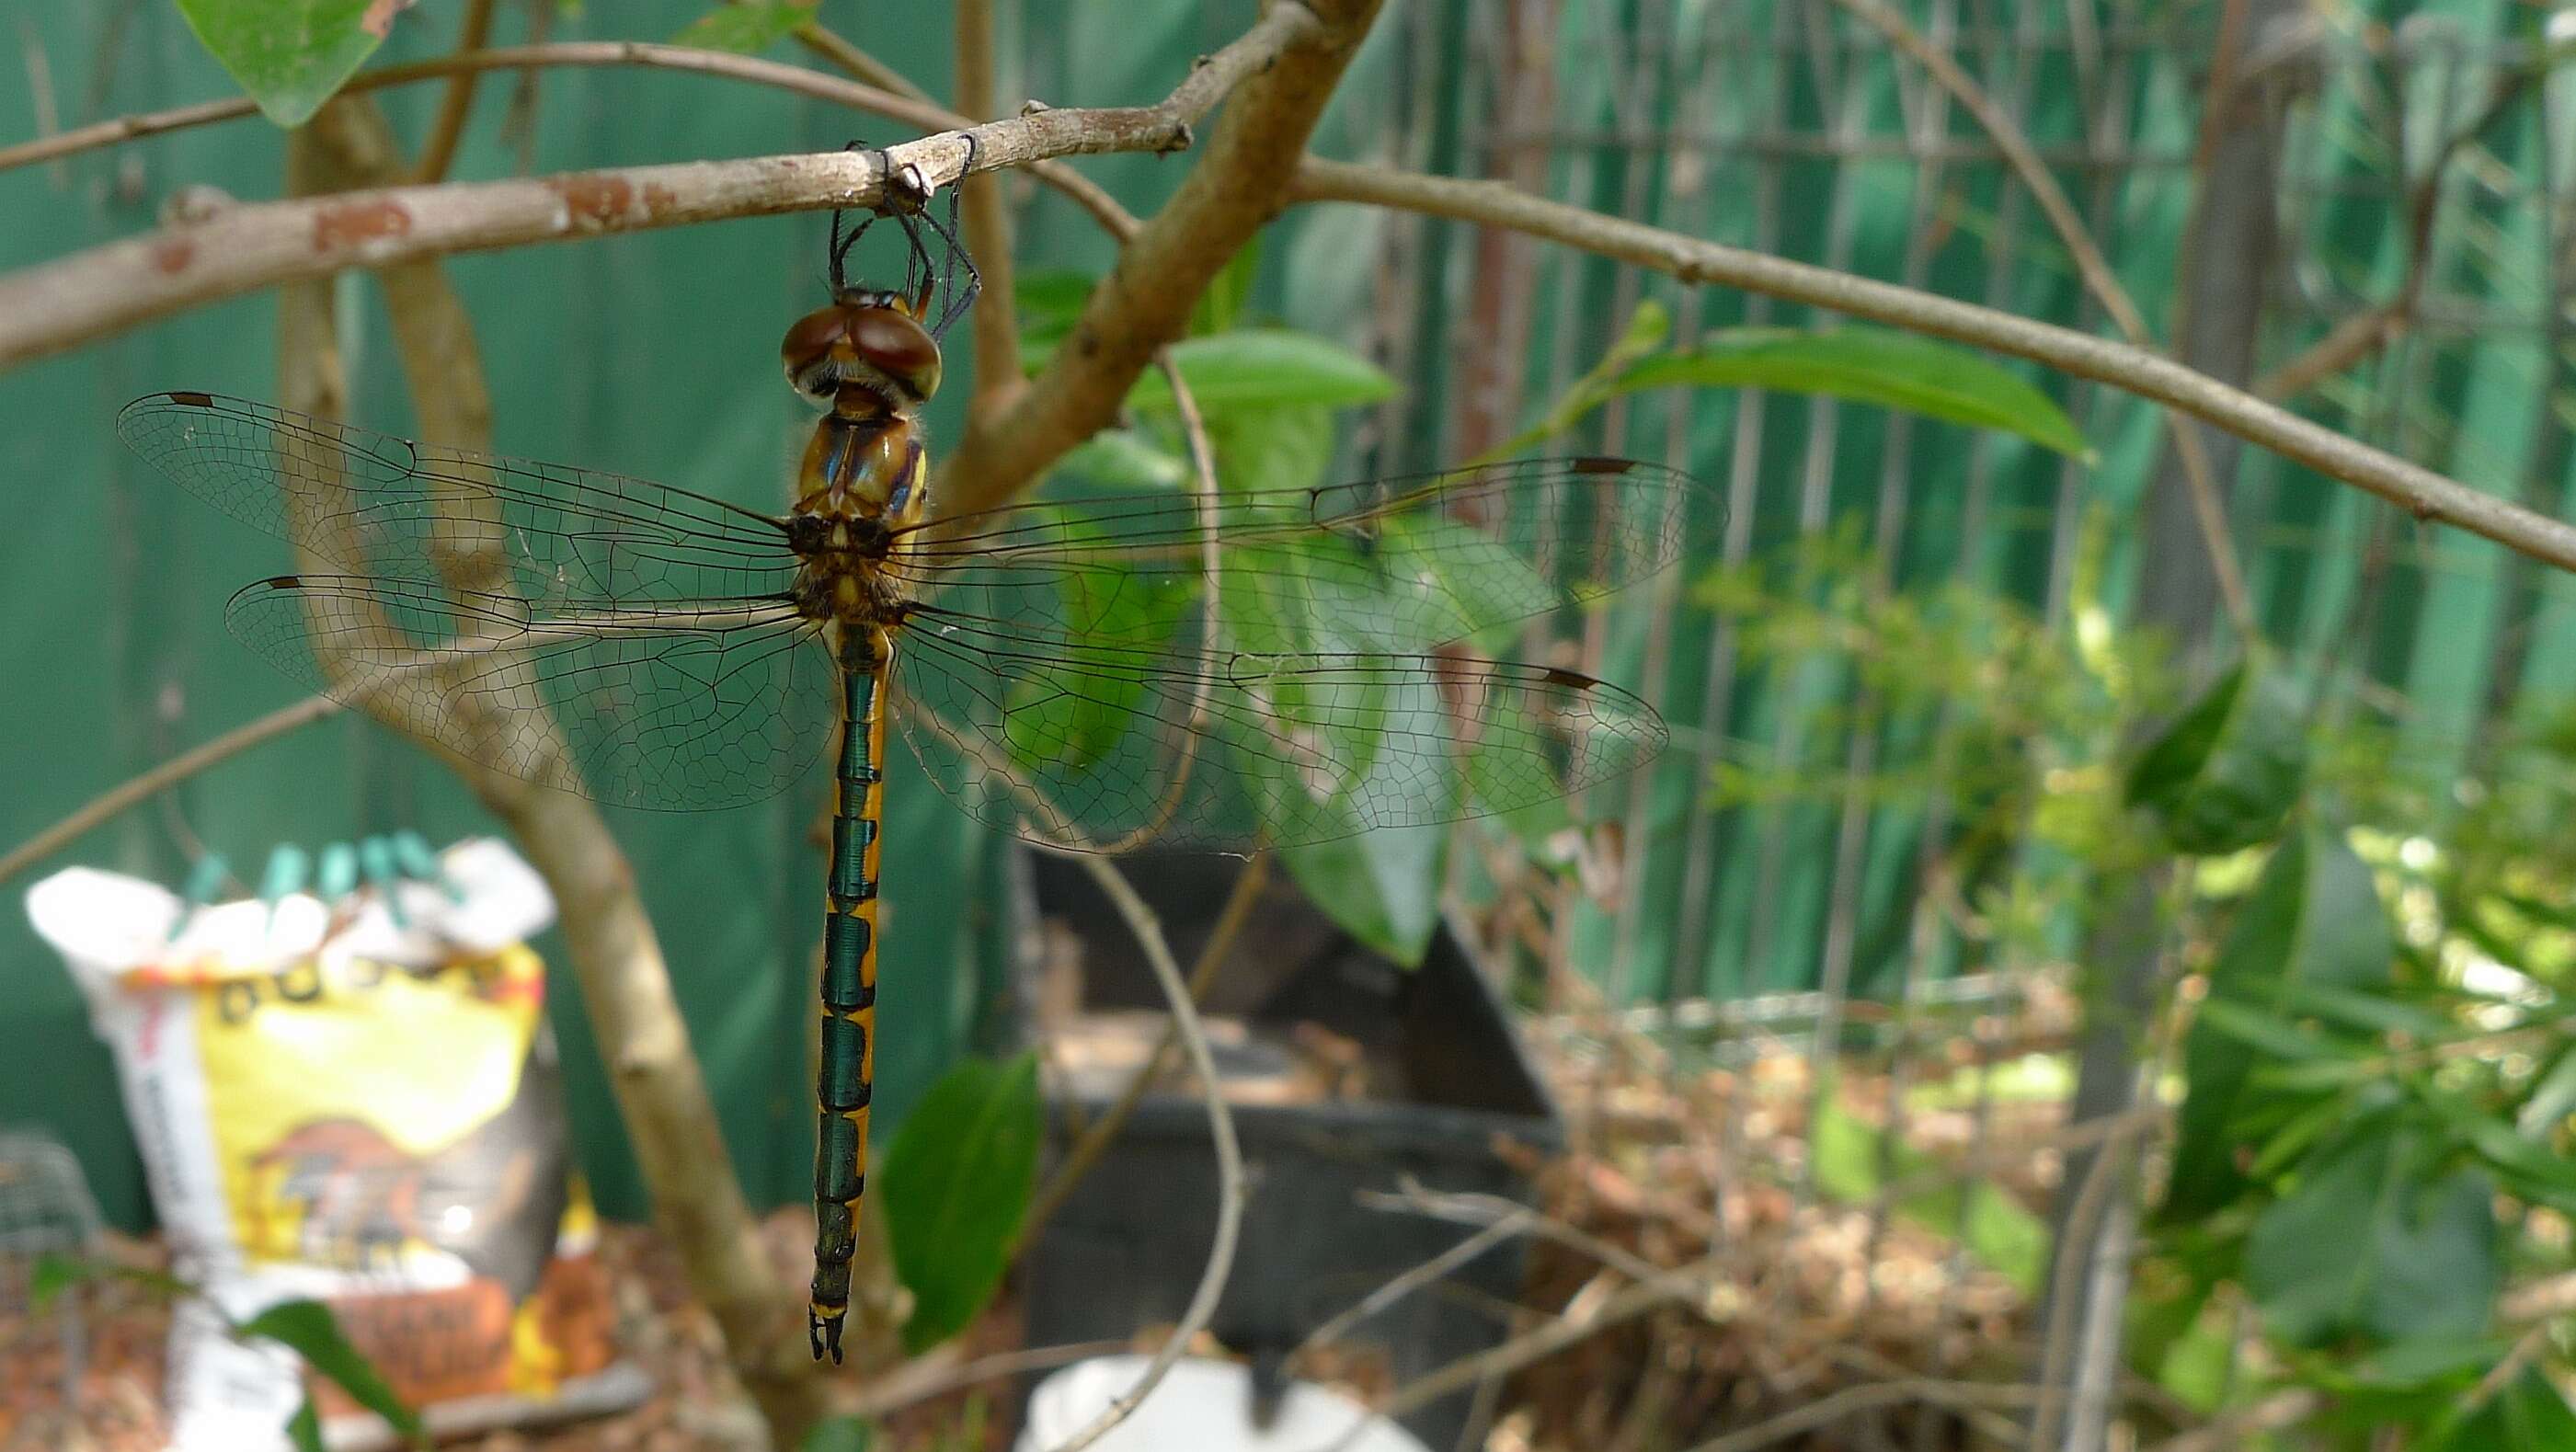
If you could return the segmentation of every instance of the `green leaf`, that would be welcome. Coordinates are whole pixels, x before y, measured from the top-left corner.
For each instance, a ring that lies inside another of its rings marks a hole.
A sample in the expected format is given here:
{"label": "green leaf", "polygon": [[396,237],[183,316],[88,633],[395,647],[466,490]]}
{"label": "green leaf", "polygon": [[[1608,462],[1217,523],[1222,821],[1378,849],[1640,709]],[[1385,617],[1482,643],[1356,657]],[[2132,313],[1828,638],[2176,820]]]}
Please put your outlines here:
{"label": "green leaf", "polygon": [[[1209,418],[1246,409],[1294,407],[1335,408],[1380,401],[1398,392],[1394,379],[1358,354],[1317,335],[1286,329],[1245,329],[1183,340],[1169,350],[1202,411]],[[1175,410],[1169,386],[1159,367],[1142,373],[1128,395],[1127,406],[1140,412],[1168,414]]]}
{"label": "green leaf", "polygon": [[2207,998],[2184,1044],[2186,1095],[2178,1115],[2179,1133],[2163,1215],[2169,1223],[2199,1218],[2227,1205],[2247,1187],[2237,1163],[2241,1138],[2236,1125],[2256,1071],[2275,1062],[2308,1058],[2326,1042],[2294,1029],[2291,1037],[2265,1042],[2253,1024],[2281,1020],[2301,986],[2363,991],[2389,983],[2395,947],[2368,868],[2352,851],[2340,831],[2312,823],[2279,846],[2241,908],[2209,971]]}
{"label": "green leaf", "polygon": [[300,125],[312,116],[383,41],[399,5],[382,5],[379,0],[179,0],[178,8],[199,41],[270,120],[285,128]]}
{"label": "green leaf", "polygon": [[2516,1116],[2516,1127],[2523,1134],[2540,1140],[2552,1134],[2571,1113],[2576,1113],[2576,1045],[2561,1051],[2549,1070],[2538,1076]]}
{"label": "green leaf", "polygon": [[753,55],[783,40],[815,16],[816,3],[721,4],[678,32],[670,41],[674,45]]}
{"label": "green leaf", "polygon": [[855,1416],[841,1416],[826,1419],[813,1425],[800,1445],[800,1452],[868,1452],[874,1441],[874,1430],[868,1423]]}
{"label": "green leaf", "polygon": [[375,1366],[344,1337],[330,1309],[316,1300],[293,1300],[276,1304],[234,1327],[236,1335],[274,1340],[296,1353],[313,1371],[331,1381],[362,1406],[381,1417],[406,1439],[420,1436],[422,1428],[418,1417],[391,1389]]}
{"label": "green leaf", "polygon": [[2257,1217],[2245,1246],[2246,1281],[2273,1335],[2295,1346],[2319,1346],[2354,1334],[2389,1343],[2415,1338],[2468,1337],[2485,1330],[2497,1291],[2498,1269],[2492,1186],[2485,1173],[2470,1168],[2438,1173],[2439,1141],[2392,1115],[2373,1119],[2320,1148],[2302,1162],[2297,1187]]}
{"label": "green leaf", "polygon": [[2046,1225],[1997,1186],[1979,1181],[1963,1188],[1932,1173],[1940,1167],[1932,1157],[1899,1141],[1891,1145],[1882,1131],[1844,1108],[1838,1091],[1829,1086],[1821,1098],[1810,1136],[1817,1188],[1828,1198],[1844,1204],[1867,1204],[1884,1190],[1883,1165],[1899,1181],[1926,1181],[1928,1187],[1898,1199],[1894,1209],[1899,1216],[1961,1244],[1969,1254],[2027,1295],[2037,1291],[2045,1268],[2049,1236]]}
{"label": "green leaf", "polygon": [[1775,391],[1824,395],[1879,405],[1942,420],[2014,433],[2059,453],[2090,462],[2092,456],[2074,422],[2047,395],[2015,373],[1973,351],[1893,330],[1853,327],[1817,331],[1746,326],[1712,333],[1697,347],[1642,360],[1623,372],[1612,391],[1620,393],[1679,385],[1710,387],[1757,387]]}
{"label": "green leaf", "polygon": [[1015,312],[1019,322],[1024,369],[1033,374],[1043,367],[1063,340],[1073,330],[1098,278],[1077,269],[1041,269],[1020,273],[1014,285]]}
{"label": "green leaf", "polygon": [[2176,851],[2200,855],[2224,854],[2257,845],[2273,837],[2300,796],[2305,770],[2305,724],[2298,690],[2288,677],[2241,663],[2223,675],[2141,755],[2128,776],[2128,803],[2156,814]]}
{"label": "green leaf", "polygon": [[1547,412],[1520,433],[1462,465],[1466,467],[1512,457],[1574,429],[1582,419],[1622,391],[1622,376],[1667,340],[1671,326],[1670,312],[1659,302],[1649,299],[1639,302],[1621,333],[1592,369],[1576,380]]}
{"label": "green leaf", "polygon": [[1280,853],[1285,865],[1308,897],[1342,928],[1377,953],[1408,968],[1419,964],[1437,927],[1449,834],[1438,826],[1366,830],[1331,841],[1288,848]]}
{"label": "green leaf", "polygon": [[1261,234],[1257,232],[1228,260],[1193,307],[1187,333],[1195,337],[1227,332],[1238,327],[1257,278],[1261,253]]}
{"label": "green leaf", "polygon": [[892,1143],[879,1173],[895,1271],[916,1304],[902,1335],[908,1353],[918,1354],[962,1330],[988,1302],[1008,1265],[1034,1187],[1042,1125],[1036,1057],[1024,1054],[1006,1062],[971,1059],[959,1063],[930,1088]]}
{"label": "green leaf", "polygon": [[299,1452],[327,1452],[327,1445],[322,1432],[315,1403],[309,1395],[301,1399],[284,1427],[290,1443]]}
{"label": "green leaf", "polygon": [[2536,1367],[2525,1366],[2517,1376],[2454,1427],[2438,1428],[2424,1441],[2408,1444],[2433,1452],[2576,1452],[2576,1413],[2550,1378]]}
{"label": "green leaf", "polygon": [[1107,488],[1124,491],[1164,490],[1180,487],[1189,481],[1192,472],[1188,460],[1168,451],[1137,430],[1109,429],[1090,437],[1059,460],[1055,468]]}

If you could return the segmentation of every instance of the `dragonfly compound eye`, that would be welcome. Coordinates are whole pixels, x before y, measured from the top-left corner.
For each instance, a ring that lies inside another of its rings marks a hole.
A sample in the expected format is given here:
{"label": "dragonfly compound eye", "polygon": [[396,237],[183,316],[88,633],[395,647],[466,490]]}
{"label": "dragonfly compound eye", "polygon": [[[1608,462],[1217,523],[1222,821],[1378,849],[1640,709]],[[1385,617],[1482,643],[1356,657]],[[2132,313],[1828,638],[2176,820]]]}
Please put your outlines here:
{"label": "dragonfly compound eye", "polygon": [[926,329],[906,311],[894,306],[846,300],[803,317],[789,329],[782,343],[781,358],[792,386],[810,402],[827,409],[844,403],[844,392],[854,389],[891,409],[921,403],[937,390],[942,370],[940,349]]}

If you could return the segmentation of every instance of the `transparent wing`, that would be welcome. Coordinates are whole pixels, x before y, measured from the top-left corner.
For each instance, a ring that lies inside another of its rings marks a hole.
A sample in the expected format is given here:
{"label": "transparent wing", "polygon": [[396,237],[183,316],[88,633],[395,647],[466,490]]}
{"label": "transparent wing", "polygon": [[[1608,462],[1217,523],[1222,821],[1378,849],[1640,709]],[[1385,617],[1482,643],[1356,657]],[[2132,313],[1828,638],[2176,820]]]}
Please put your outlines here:
{"label": "transparent wing", "polygon": [[1630,693],[1573,672],[1476,658],[1460,652],[1345,654],[1198,649],[1191,629],[1166,645],[1124,645],[1010,620],[934,608],[919,611],[899,638],[894,672],[898,720],[935,781],[969,813],[1039,841],[1100,851],[1155,846],[1221,850],[1322,841],[1375,828],[1443,822],[1531,805],[1633,769],[1660,751],[1667,733],[1653,710]]}
{"label": "transparent wing", "polygon": [[[120,412],[117,432],[145,461],[208,503],[353,574],[388,580],[432,581],[465,550],[496,544],[509,563],[511,587],[530,602],[634,604],[782,590],[795,569],[783,522],[701,495],[644,480],[428,445],[245,400],[201,393],[146,394]],[[770,577],[758,591],[742,588],[753,573]]]}
{"label": "transparent wing", "polygon": [[[1679,556],[1693,508],[1713,524],[1723,510],[1716,499],[1679,472],[1626,459],[1582,458],[1520,461],[1472,469],[1299,490],[1223,492],[1212,504],[1226,614],[1237,644],[1259,648],[1360,648],[1415,652],[1605,595],[1668,567]],[[1079,616],[1071,623],[1080,639],[1101,644],[1150,641],[1168,622],[1149,602],[1192,591],[1203,576],[1201,503],[1184,492],[1024,504],[937,522],[911,535],[893,567],[920,596],[976,591],[996,618]]]}
{"label": "transparent wing", "polygon": [[436,582],[307,574],[267,579],[236,594],[226,615],[233,632],[272,663],[316,689],[498,770],[617,805],[701,810],[759,800],[778,792],[826,756],[838,716],[838,668],[815,626],[778,600],[703,601],[661,608],[592,601],[576,612],[539,608],[514,595],[453,590]]}

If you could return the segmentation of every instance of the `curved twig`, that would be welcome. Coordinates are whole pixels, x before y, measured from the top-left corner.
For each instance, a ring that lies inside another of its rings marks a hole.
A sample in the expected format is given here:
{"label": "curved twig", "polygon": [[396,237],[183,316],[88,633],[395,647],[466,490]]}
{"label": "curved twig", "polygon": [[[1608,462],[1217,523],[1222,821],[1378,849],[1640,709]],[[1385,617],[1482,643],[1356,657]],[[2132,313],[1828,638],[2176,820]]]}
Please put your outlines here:
{"label": "curved twig", "polygon": [[[443,180],[451,166],[470,108],[480,71],[460,70],[450,76],[440,107],[411,179],[424,184]],[[494,7],[493,0],[468,0],[456,51],[464,55],[483,50],[488,36]]]}
{"label": "curved twig", "polygon": [[1132,1414],[1184,1352],[1192,1339],[1212,1321],[1232,1268],[1246,1193],[1241,1150],[1203,1026],[1155,915],[1107,857],[1080,853],[1077,859],[1107,895],[1137,937],[1170,1010],[1173,1025],[1200,1081],[1216,1155],[1218,1176],[1218,1213],[1208,1259],[1190,1303],[1133,1388],[1112,1402],[1096,1419],[1050,1452],[1083,1452]]}
{"label": "curved twig", "polygon": [[1352,202],[1395,207],[1521,231],[1696,283],[1737,287],[2022,358],[2152,399],[2406,509],[2419,519],[2450,524],[2547,563],[2576,571],[2576,525],[2548,518],[2286,411],[2149,350],[1930,293],[1694,238],[1529,195],[1500,183],[1458,180],[1308,158],[1294,190],[1299,200]]}

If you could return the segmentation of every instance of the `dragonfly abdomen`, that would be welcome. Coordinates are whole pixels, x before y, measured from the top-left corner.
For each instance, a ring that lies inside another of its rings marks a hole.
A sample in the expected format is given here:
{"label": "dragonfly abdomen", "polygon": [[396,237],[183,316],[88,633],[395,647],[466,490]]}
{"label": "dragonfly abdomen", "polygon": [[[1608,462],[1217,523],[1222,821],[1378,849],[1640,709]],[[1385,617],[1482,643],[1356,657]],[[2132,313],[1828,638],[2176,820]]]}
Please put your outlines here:
{"label": "dragonfly abdomen", "polygon": [[841,650],[844,694],[820,991],[823,1012],[817,1082],[819,1113],[815,1174],[817,1230],[808,1329],[814,1354],[842,1360],[841,1332],[848,1309],[859,1214],[864,1195],[875,1034],[879,841],[885,720],[881,687],[891,648],[883,630],[851,631]]}

